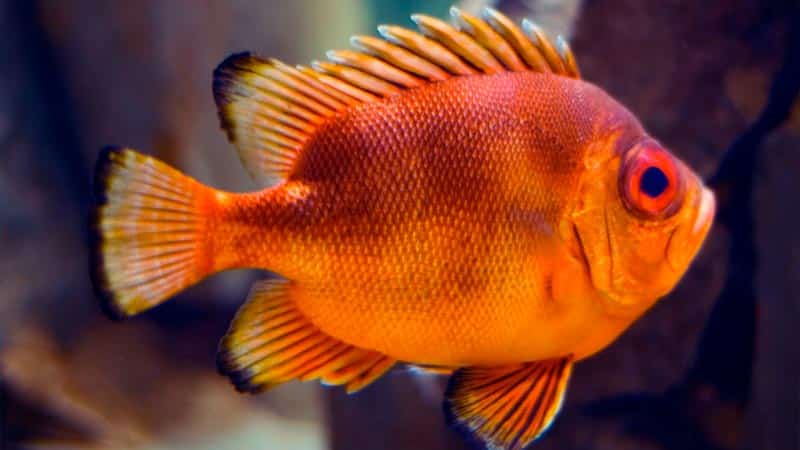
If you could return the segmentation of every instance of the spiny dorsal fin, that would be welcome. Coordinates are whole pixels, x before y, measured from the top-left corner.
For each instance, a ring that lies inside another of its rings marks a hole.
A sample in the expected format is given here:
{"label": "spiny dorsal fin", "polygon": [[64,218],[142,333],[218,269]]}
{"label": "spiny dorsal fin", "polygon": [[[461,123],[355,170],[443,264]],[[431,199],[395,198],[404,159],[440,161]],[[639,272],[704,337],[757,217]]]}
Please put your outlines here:
{"label": "spiny dorsal fin", "polygon": [[311,67],[291,67],[276,60],[265,60],[247,53],[235,54],[224,61],[214,72],[214,93],[222,125],[235,145],[245,166],[258,183],[269,186],[284,180],[291,174],[297,155],[318,127],[337,112],[362,103],[376,101],[431,82],[442,81],[452,77],[515,71],[547,72],[566,77],[580,78],[574,56],[561,36],[553,43],[538,26],[525,19],[521,29],[503,14],[486,8],[481,19],[453,7],[450,12],[455,26],[430,16],[412,15],[419,32],[392,25],[378,26],[381,37],[356,36],[351,39],[354,50],[328,51],[328,61],[314,61]]}
{"label": "spiny dorsal fin", "polygon": [[285,280],[267,280],[255,284],[244,306],[240,309],[220,344],[218,356],[218,369],[224,374],[229,376],[239,391],[257,393],[291,380],[306,381],[316,379],[327,385],[343,385],[349,393],[356,392],[374,381],[389,370],[395,364],[396,360],[375,351],[354,347],[326,334],[319,329],[296,308],[292,299],[292,283]]}

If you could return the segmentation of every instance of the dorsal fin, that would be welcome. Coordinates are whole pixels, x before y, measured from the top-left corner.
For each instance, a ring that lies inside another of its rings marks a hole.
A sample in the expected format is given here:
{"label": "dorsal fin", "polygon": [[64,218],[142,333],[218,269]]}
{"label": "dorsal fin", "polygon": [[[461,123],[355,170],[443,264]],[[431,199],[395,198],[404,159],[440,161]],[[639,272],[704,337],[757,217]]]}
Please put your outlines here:
{"label": "dorsal fin", "polygon": [[382,38],[355,35],[351,40],[354,50],[328,51],[328,61],[314,61],[311,67],[292,67],[275,60],[266,60],[244,52],[230,56],[214,71],[214,93],[222,126],[236,147],[245,166],[258,183],[269,186],[286,179],[292,171],[296,157],[315,130],[330,117],[350,107],[399,94],[408,89],[454,77],[514,71],[547,72],[566,77],[580,78],[574,55],[560,36],[554,44],[533,22],[524,20],[521,28],[497,11],[486,8],[481,19],[453,7],[450,11],[455,27],[431,16],[413,15],[412,19],[418,26],[419,32],[397,26],[383,25],[377,27]]}

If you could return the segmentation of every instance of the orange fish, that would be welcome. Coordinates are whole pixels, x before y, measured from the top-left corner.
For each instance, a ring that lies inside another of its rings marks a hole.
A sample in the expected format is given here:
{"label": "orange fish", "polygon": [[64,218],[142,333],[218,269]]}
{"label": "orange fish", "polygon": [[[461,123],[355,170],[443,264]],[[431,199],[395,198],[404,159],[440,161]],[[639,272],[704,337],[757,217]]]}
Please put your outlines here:
{"label": "orange fish", "polygon": [[220,344],[219,367],[241,391],[257,392],[291,380],[319,380],[354,393],[401,362],[452,375],[444,404],[449,421],[493,449],[520,449],[534,440],[551,424],[561,405],[573,364],[605,348],[680,280],[708,232],[715,212],[715,199],[696,174],[647,133],[636,118],[601,89],[580,79],[574,56],[561,38],[555,43],[527,20],[521,28],[496,11],[486,10],[482,19],[453,8],[455,27],[429,16],[413,15],[420,32],[394,26],[379,26],[381,37],[354,36],[354,50],[330,51],[327,61],[300,68],[246,54],[232,55],[215,70],[213,89],[221,121],[244,164],[264,190],[242,194],[214,190],[154,159],[127,149],[109,148],[101,154],[95,179],[98,199],[95,215],[95,284],[112,316],[127,317],[158,305],[177,292],[216,272],[238,268],[269,269],[282,277],[257,283]]}

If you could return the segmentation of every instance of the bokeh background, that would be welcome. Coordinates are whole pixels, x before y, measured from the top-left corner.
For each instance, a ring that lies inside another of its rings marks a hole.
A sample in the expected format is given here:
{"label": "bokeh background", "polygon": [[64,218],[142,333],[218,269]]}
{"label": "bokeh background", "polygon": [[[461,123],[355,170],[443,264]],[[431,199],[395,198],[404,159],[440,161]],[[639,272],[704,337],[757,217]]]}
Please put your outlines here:
{"label": "bokeh background", "polygon": [[[440,406],[444,380],[397,369],[354,397],[313,384],[288,384],[260,396],[239,395],[214,368],[216,345],[253,281],[266,275],[252,272],[225,273],[190,289],[162,307],[119,324],[101,315],[89,282],[87,263],[87,220],[93,164],[101,145],[127,145],[154,155],[219,188],[242,191],[254,188],[219,127],[211,93],[211,70],[231,52],[250,50],[292,63],[305,63],[331,48],[345,47],[350,34],[373,34],[377,23],[409,24],[408,15],[416,11],[446,17],[451,0],[137,0],[0,0],[0,449],[332,449],[336,450],[465,449],[467,444],[444,424]],[[649,130],[707,178],[714,175],[729,147],[745,155],[718,183],[723,212],[733,211],[719,223],[683,283],[607,350],[577,366],[561,417],[536,449],[800,449],[800,235],[800,110],[794,100],[797,94],[800,18],[794,1],[738,0],[546,0],[455,2],[470,11],[490,4],[516,18],[533,17],[551,33],[569,36],[585,78],[602,86],[639,116]]]}

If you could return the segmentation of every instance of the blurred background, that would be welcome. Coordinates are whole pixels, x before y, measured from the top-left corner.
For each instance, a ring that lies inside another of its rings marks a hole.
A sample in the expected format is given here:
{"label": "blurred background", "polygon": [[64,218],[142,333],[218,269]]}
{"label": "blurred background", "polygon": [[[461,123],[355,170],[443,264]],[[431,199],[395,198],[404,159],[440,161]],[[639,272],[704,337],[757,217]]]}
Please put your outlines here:
{"label": "blurred background", "polygon": [[[254,188],[219,127],[211,91],[211,72],[228,54],[246,49],[292,63],[307,63],[328,49],[345,47],[350,34],[374,34],[377,23],[409,25],[408,14],[419,12],[445,17],[452,0],[141,0],[134,2],[91,0],[0,0],[0,449],[402,449],[465,449],[465,442],[445,426],[440,405],[444,379],[418,376],[399,368],[354,397],[313,384],[288,384],[260,396],[239,395],[214,368],[216,344],[258,273],[236,272],[213,277],[155,310],[118,324],[101,315],[90,286],[87,265],[87,220],[93,164],[102,145],[119,143],[153,154],[213,186],[240,192]],[[534,449],[800,449],[800,275],[800,182],[800,108],[797,103],[800,20],[795,2],[755,0],[553,0],[475,1],[455,2],[471,12],[489,4],[518,19],[532,17],[551,33],[568,35],[585,78],[601,86],[629,107],[654,135],[714,184],[720,197],[720,218],[701,254],[679,287],[607,350],[577,366],[561,417]]]}

